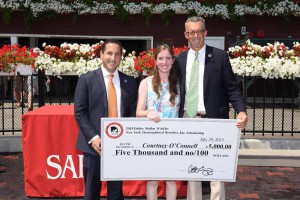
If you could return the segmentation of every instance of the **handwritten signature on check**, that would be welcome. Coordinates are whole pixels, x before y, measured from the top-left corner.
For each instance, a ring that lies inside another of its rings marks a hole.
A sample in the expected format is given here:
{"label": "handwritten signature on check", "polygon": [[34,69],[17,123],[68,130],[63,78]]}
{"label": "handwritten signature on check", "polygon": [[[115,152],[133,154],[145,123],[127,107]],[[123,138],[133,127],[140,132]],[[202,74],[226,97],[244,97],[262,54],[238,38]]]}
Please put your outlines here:
{"label": "handwritten signature on check", "polygon": [[209,168],[207,168],[204,166],[201,167],[193,166],[191,163],[188,168],[188,173],[196,173],[203,172],[201,173],[205,176],[213,175],[213,169]]}

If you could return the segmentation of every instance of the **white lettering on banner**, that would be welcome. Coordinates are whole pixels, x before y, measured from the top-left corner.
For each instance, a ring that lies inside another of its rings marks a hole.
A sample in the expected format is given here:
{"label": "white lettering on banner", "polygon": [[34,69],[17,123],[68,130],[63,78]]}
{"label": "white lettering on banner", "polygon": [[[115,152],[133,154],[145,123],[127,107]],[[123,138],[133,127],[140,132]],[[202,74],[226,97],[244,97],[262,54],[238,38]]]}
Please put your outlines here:
{"label": "white lettering on banner", "polygon": [[74,155],[66,155],[66,160],[64,164],[62,166],[60,163],[60,156],[58,155],[50,155],[47,159],[47,165],[50,167],[57,169],[57,174],[55,175],[50,175],[47,169],[46,171],[48,180],[49,179],[67,178],[65,177],[67,169],[71,171],[73,176],[70,178],[83,178],[83,155],[77,155],[78,157],[78,168],[77,170],[79,171],[78,176],[75,168],[74,162],[72,156]]}
{"label": "white lettering on banner", "polygon": [[[63,172],[61,178],[66,178],[65,175],[66,170],[69,169],[72,171],[73,175],[72,179],[73,178],[77,178],[77,176],[73,161],[72,156],[73,155],[67,155],[67,160],[66,160]],[[67,164],[70,163],[70,166]]]}
{"label": "white lettering on banner", "polygon": [[60,165],[56,163],[51,161],[51,158],[56,158],[59,162],[59,155],[51,155],[53,156],[49,156],[47,159],[47,164],[51,167],[55,168],[59,171],[58,172],[57,176],[50,176],[48,172],[49,171],[45,171],[47,172],[47,178],[50,179],[58,179],[60,175],[62,170]]}
{"label": "white lettering on banner", "polygon": [[83,155],[78,155],[79,159],[79,178],[83,178],[84,177],[83,174]]}

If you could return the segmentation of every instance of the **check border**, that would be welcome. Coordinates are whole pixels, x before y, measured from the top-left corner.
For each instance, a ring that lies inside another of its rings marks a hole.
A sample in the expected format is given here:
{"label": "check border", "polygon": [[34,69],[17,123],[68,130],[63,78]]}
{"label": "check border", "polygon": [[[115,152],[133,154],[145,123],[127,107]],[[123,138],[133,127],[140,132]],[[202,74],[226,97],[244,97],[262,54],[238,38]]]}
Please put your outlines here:
{"label": "check border", "polygon": [[[235,139],[232,143],[233,149],[228,153],[228,157],[230,157],[232,162],[228,163],[218,163],[225,166],[229,165],[231,176],[228,178],[227,176],[223,177],[215,177],[211,178],[195,176],[195,177],[188,176],[183,176],[178,174],[177,177],[165,175],[163,176],[153,175],[153,177],[149,177],[148,173],[152,173],[145,169],[145,174],[148,174],[143,176],[138,176],[136,172],[133,177],[121,174],[120,171],[125,171],[126,175],[127,166],[126,161],[123,157],[127,157],[129,163],[134,161],[131,161],[132,157],[137,157],[139,156],[125,155],[120,156],[121,160],[115,159],[116,155],[112,156],[111,152],[116,151],[116,147],[120,148],[120,147],[110,143],[112,139],[108,136],[107,131],[107,124],[116,123],[121,124],[125,124],[130,123],[130,126],[135,123],[143,126],[164,125],[168,123],[177,126],[183,123],[190,123],[194,125],[197,124],[211,123],[218,124],[218,126],[221,126],[229,124],[235,126],[237,119],[231,119],[189,118],[176,118],[162,119],[161,123],[156,123],[146,118],[101,118],[101,137],[102,147],[103,151],[101,157],[101,180],[181,180],[216,181],[220,181],[235,182],[238,159],[238,151],[239,147],[241,130],[237,128],[233,130],[236,130],[231,134],[235,135]],[[124,129],[122,135],[118,137],[118,144],[123,143],[121,138],[126,136],[124,135],[129,135]],[[145,134],[144,137],[149,137],[156,136],[160,137],[158,132],[158,134]],[[125,150],[129,149],[131,148],[123,147],[121,146],[121,149],[125,149],[124,152],[129,153],[131,152]],[[135,143],[139,140],[138,136],[134,137]],[[140,162],[143,163],[145,159],[142,155]],[[200,171],[201,173],[201,168],[195,168],[194,171]],[[224,145],[219,143],[215,144],[221,146],[219,147],[224,147]],[[107,171],[113,170],[112,168],[116,169],[110,173]],[[217,149],[213,149],[210,151],[217,151]],[[116,164],[118,167],[111,166]],[[228,151],[226,148],[222,151]],[[121,128],[126,129],[126,126]],[[134,163],[138,165],[140,163]],[[111,174],[115,174],[112,177]],[[114,176],[118,174],[120,175]]]}

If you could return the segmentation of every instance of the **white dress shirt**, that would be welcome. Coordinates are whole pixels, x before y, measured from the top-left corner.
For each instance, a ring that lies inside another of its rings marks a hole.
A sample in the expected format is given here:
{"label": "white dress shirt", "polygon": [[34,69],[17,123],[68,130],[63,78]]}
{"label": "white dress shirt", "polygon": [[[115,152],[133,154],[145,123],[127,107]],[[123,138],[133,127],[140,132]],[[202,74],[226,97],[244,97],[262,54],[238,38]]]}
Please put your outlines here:
{"label": "white dress shirt", "polygon": [[[198,78],[199,76],[198,95],[198,107],[197,112],[200,113],[204,114],[206,113],[204,103],[204,93],[203,89],[204,77],[205,57],[206,49],[206,45],[204,45],[203,48],[200,49],[198,57],[199,65],[199,73]],[[187,99],[189,91],[189,84],[191,73],[192,67],[195,57],[195,51],[191,49],[189,49],[187,57],[186,74],[186,83],[185,88],[186,86],[185,103],[184,110],[186,110]]]}
{"label": "white dress shirt", "polygon": [[[121,107],[121,95],[120,80],[118,70],[115,70],[113,78],[113,83],[115,87],[117,95],[117,99],[118,115],[119,119],[121,116],[121,111],[120,113]],[[103,67],[101,67],[102,72],[103,74],[106,90],[107,94],[108,92],[107,87],[110,73]],[[89,144],[93,142],[95,139],[99,138],[99,135],[96,135],[88,142]],[[107,96],[108,98],[108,93]]]}

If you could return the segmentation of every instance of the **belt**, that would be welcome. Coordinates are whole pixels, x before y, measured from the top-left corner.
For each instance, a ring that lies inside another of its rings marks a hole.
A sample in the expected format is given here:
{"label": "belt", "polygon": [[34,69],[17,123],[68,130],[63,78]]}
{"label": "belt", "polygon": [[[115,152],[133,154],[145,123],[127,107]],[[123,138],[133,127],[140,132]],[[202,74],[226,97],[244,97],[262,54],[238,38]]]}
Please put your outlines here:
{"label": "belt", "polygon": [[202,118],[207,118],[207,115],[206,114],[198,113],[197,112],[196,116]]}

